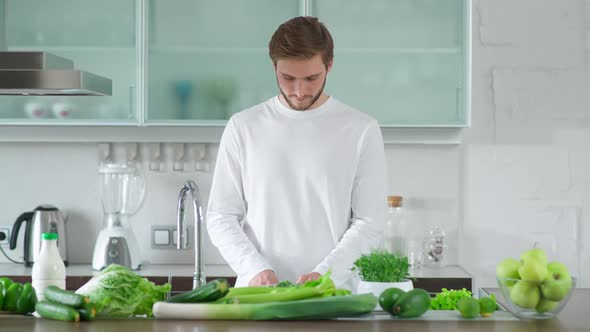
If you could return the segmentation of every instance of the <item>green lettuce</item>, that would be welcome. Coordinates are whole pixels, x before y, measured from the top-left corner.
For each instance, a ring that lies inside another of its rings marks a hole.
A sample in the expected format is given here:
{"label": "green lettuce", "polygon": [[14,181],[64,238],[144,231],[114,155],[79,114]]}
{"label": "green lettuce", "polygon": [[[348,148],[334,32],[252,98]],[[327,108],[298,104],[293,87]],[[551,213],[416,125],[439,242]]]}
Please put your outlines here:
{"label": "green lettuce", "polygon": [[92,303],[96,304],[97,310],[97,316],[105,318],[113,318],[117,317],[122,318],[134,315],[143,315],[152,316],[152,307],[155,302],[164,300],[171,287],[169,283],[159,286],[142,277],[125,267],[115,264],[111,264],[91,279],[84,285],[75,292],[79,294],[89,296]]}

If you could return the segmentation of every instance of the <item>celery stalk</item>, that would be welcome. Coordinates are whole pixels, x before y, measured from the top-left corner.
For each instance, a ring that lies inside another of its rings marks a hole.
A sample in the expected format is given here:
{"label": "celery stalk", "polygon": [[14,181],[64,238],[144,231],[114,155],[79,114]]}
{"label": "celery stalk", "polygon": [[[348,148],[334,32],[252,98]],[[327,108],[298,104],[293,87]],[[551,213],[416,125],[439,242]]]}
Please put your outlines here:
{"label": "celery stalk", "polygon": [[240,294],[234,291],[233,295],[231,292],[223,298],[215,302],[218,303],[255,303],[278,302],[282,302],[299,300],[323,296],[331,296],[335,294],[336,289],[333,282],[330,278],[330,273],[327,273],[316,281],[310,282],[296,287],[276,288],[270,292],[246,294],[244,289],[244,293]]}

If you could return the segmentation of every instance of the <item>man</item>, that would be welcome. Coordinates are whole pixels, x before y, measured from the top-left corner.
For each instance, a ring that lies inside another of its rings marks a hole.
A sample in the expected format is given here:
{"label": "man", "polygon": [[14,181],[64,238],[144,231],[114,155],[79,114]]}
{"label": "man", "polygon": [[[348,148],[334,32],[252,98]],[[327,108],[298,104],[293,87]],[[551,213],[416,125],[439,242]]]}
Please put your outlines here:
{"label": "man", "polygon": [[383,141],[377,121],[329,96],[323,91],[328,74],[333,64],[333,41],[327,28],[314,17],[296,17],[280,25],[269,43],[269,55],[272,60],[280,93],[275,97],[231,117],[221,139],[207,211],[207,228],[212,241],[238,276],[236,286],[272,285],[285,279],[299,283],[316,279],[331,269],[334,282],[340,287],[351,287],[353,261],[378,245],[385,220],[385,162]]}

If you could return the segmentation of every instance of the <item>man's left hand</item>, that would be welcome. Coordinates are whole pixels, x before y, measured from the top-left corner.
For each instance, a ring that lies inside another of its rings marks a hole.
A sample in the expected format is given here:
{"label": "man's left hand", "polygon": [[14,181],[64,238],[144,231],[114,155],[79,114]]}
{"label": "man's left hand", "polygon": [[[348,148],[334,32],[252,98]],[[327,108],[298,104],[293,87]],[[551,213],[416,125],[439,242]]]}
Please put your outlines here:
{"label": "man's left hand", "polygon": [[307,281],[316,280],[320,278],[321,276],[322,275],[317,272],[313,272],[305,274],[304,274],[298,277],[297,281],[295,282],[298,284],[302,284],[306,282]]}

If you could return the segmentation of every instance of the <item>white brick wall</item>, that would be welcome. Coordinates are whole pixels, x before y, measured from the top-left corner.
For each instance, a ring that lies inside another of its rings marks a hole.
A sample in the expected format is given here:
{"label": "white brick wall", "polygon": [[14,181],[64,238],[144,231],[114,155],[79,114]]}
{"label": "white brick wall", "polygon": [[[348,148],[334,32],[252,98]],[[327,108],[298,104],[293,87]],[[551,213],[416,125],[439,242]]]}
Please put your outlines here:
{"label": "white brick wall", "polygon": [[466,131],[463,184],[464,217],[459,236],[459,262],[475,275],[477,287],[494,285],[494,265],[505,257],[518,257],[521,251],[538,241],[553,257],[566,263],[581,280],[580,286],[588,287],[590,283],[590,252],[583,242],[590,236],[590,91],[590,24],[590,1],[569,0],[565,1],[539,0],[515,1],[505,0],[474,0],[473,38],[473,127]]}

